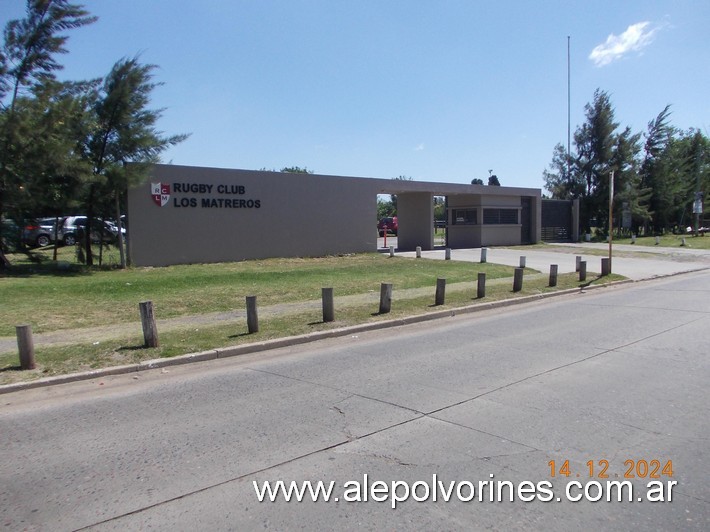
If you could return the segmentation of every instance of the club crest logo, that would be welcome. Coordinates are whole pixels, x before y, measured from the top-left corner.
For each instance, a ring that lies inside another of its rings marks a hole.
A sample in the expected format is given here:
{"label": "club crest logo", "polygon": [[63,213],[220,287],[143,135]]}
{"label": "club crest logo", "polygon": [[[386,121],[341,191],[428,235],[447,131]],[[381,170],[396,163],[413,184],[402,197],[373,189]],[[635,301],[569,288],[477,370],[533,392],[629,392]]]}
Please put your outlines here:
{"label": "club crest logo", "polygon": [[153,200],[155,204],[161,207],[165,206],[168,202],[170,198],[170,183],[151,183],[151,195]]}

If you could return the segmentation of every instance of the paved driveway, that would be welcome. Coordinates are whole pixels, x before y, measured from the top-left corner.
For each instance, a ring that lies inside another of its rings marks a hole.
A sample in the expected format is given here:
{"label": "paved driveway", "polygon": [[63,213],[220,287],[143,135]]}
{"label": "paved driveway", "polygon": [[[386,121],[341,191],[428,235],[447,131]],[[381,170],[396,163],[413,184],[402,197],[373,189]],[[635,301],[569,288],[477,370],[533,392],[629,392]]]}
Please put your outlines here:
{"label": "paved driveway", "polygon": [[[639,280],[710,268],[710,250],[667,248],[656,248],[626,245],[614,245],[612,252],[612,271],[634,280]],[[607,256],[608,244],[588,244],[563,245],[554,244],[548,249],[537,247],[511,249],[502,247],[487,248],[487,262],[519,267],[521,255],[526,257],[526,267],[549,273],[550,264],[558,264],[558,273],[576,272],[576,256],[581,256],[587,263],[587,271],[599,273],[601,269],[601,258]],[[481,248],[451,250],[451,260],[480,262]],[[422,251],[422,258],[445,260],[445,250],[438,249],[431,251]],[[416,252],[400,252],[396,255],[414,257]]]}

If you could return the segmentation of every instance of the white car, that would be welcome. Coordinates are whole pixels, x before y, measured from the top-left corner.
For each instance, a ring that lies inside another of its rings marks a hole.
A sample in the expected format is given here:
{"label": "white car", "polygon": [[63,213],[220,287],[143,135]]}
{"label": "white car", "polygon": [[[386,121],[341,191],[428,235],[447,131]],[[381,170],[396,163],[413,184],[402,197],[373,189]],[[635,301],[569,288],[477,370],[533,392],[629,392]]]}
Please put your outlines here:
{"label": "white car", "polygon": [[[87,216],[67,216],[64,220],[60,228],[58,238],[66,245],[70,246],[75,244],[80,234],[86,229],[87,220]],[[94,218],[91,234],[92,242],[97,243],[101,241],[106,242],[112,242],[116,241],[118,233],[118,228],[113,222],[103,221],[103,232],[101,229],[101,220]],[[125,237],[125,228],[122,228],[122,233]]]}

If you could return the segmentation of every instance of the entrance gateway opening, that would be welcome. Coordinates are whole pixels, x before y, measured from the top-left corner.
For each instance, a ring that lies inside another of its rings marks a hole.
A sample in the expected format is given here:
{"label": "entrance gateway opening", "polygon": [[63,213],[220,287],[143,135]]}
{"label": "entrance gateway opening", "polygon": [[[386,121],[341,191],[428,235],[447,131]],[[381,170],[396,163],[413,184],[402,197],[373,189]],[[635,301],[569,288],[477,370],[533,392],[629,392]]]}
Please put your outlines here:
{"label": "entrance gateway opening", "polygon": [[387,246],[394,245],[400,251],[432,250],[440,246],[452,248],[471,248],[500,245],[516,245],[540,240],[541,193],[540,189],[448,183],[195,167],[159,164],[152,167],[149,180],[128,190],[128,217],[131,223],[130,253],[135,266],[146,266],[235,261],[276,257],[310,257],[374,251],[382,246],[376,225],[378,220],[377,198],[382,195],[396,196],[397,235],[389,233]]}
{"label": "entrance gateway opening", "polygon": [[383,206],[390,208],[389,214],[396,214],[396,230],[391,226],[386,234],[381,230],[384,221],[391,223],[393,217],[379,218],[377,250],[384,252],[393,246],[396,250],[409,251],[419,247],[423,250],[450,248],[476,248],[485,246],[530,244],[539,241],[540,198],[534,195],[489,194],[504,188],[481,185],[472,185],[464,192],[449,194],[437,193],[436,189],[426,193],[416,194],[409,192],[387,195],[378,195],[378,213],[383,213]]}
{"label": "entrance gateway opening", "polygon": [[[378,237],[377,244],[377,250],[381,252],[389,252],[390,247],[398,248],[399,220],[397,213],[397,194],[378,194],[377,199],[377,210],[378,216],[376,221]],[[433,249],[444,249],[446,245],[447,221],[446,200],[445,196],[433,195],[433,219],[429,221],[433,229]]]}

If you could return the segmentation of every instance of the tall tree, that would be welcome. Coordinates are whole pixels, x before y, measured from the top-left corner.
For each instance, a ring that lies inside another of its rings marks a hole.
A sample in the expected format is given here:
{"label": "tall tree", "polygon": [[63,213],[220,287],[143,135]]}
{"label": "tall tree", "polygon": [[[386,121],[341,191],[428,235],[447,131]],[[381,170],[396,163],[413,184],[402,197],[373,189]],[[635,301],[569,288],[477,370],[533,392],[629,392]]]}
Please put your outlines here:
{"label": "tall tree", "polygon": [[608,94],[597,89],[594,94],[594,102],[585,106],[586,122],[574,133],[574,141],[577,154],[574,164],[574,169],[583,180],[585,187],[581,209],[582,221],[589,229],[592,217],[605,211],[604,205],[604,199],[608,194],[608,176],[612,168],[611,162],[616,138],[614,134],[619,125],[614,120],[614,111]]}
{"label": "tall tree", "polygon": [[77,198],[82,180],[90,173],[90,169],[80,156],[78,141],[87,127],[89,95],[92,91],[93,83],[76,83],[47,81],[43,84],[32,88],[32,97],[19,97],[14,112],[16,119],[12,142],[6,154],[12,161],[13,167],[18,169],[22,184],[9,194],[8,211],[13,217],[23,217],[35,215],[61,214]]}
{"label": "tall tree", "polygon": [[561,144],[556,144],[549,169],[542,172],[546,187],[555,199],[580,199],[580,221],[588,232],[595,217],[600,222],[608,218],[610,174],[614,170],[615,196],[614,208],[617,215],[621,213],[620,208],[631,209],[638,220],[648,219],[648,191],[642,187],[638,174],[639,134],[633,134],[628,127],[618,133],[619,124],[614,119],[614,110],[608,93],[596,89],[593,101],[585,106],[586,121],[575,130],[574,139],[575,153],[568,154]]}
{"label": "tall tree", "polygon": [[[18,106],[31,100],[22,98],[24,91],[35,90],[53,80],[56,71],[62,68],[55,58],[57,54],[67,53],[65,44],[68,38],[63,32],[92,23],[97,20],[78,4],[73,4],[66,0],[27,0],[25,18],[8,22],[4,30],[3,46],[0,52],[0,217],[6,214],[8,202],[14,202],[20,198],[15,197],[22,189],[29,170],[27,166],[32,157],[22,149],[29,146],[35,150],[39,147],[34,143],[27,144],[28,120],[38,120],[29,113],[29,106],[20,110]],[[6,266],[7,262],[0,249],[0,267]]]}
{"label": "tall tree", "polygon": [[575,199],[583,196],[585,192],[585,187],[584,182],[580,175],[575,172],[567,172],[571,167],[571,161],[563,145],[559,142],[554,148],[552,161],[547,169],[543,171],[543,179],[545,183],[545,188],[549,190],[553,199]]}
{"label": "tall tree", "polygon": [[[93,166],[93,178],[88,187],[87,198],[87,230],[91,225],[96,215],[99,198],[111,198],[115,208],[115,215],[119,225],[118,235],[122,266],[126,266],[120,223],[120,207],[124,194],[128,187],[145,179],[150,165],[159,161],[160,154],[171,146],[183,141],[188,135],[165,136],[154,127],[162,115],[163,109],[148,110],[151,92],[160,84],[152,81],[155,65],[141,65],[137,58],[119,60],[106,78],[94,105],[95,125],[86,142],[86,156]],[[93,263],[90,231],[86,230],[84,240],[85,252],[88,266]]]}
{"label": "tall tree", "polygon": [[[631,222],[642,223],[651,218],[648,209],[648,201],[651,191],[640,188],[640,179],[638,171],[638,159],[641,148],[640,143],[641,133],[634,134],[628,127],[617,135],[610,164],[613,170],[614,182],[614,198],[613,207],[617,222],[616,227],[621,227],[624,211],[631,215]],[[602,207],[598,214],[601,219],[608,219],[608,201],[602,201]],[[609,198],[608,180],[604,197]]]}
{"label": "tall tree", "polygon": [[[676,130],[669,124],[670,106],[666,106],[653,121],[649,122],[645,135],[644,154],[640,170],[641,186],[650,190],[649,205],[650,211],[654,213],[654,230],[659,232],[669,224],[674,209],[675,199],[679,191],[680,180],[676,179],[669,163],[668,150]],[[647,219],[645,225],[647,230],[649,222],[653,220]]]}
{"label": "tall tree", "polygon": [[663,219],[664,224],[660,229],[670,229],[677,225],[680,229],[693,225],[693,204],[696,198],[696,194],[700,194],[704,207],[707,207],[707,199],[710,186],[710,140],[698,130],[690,129],[673,137],[661,157],[664,167],[668,169],[669,178],[672,183],[673,194],[671,198],[669,212]]}

